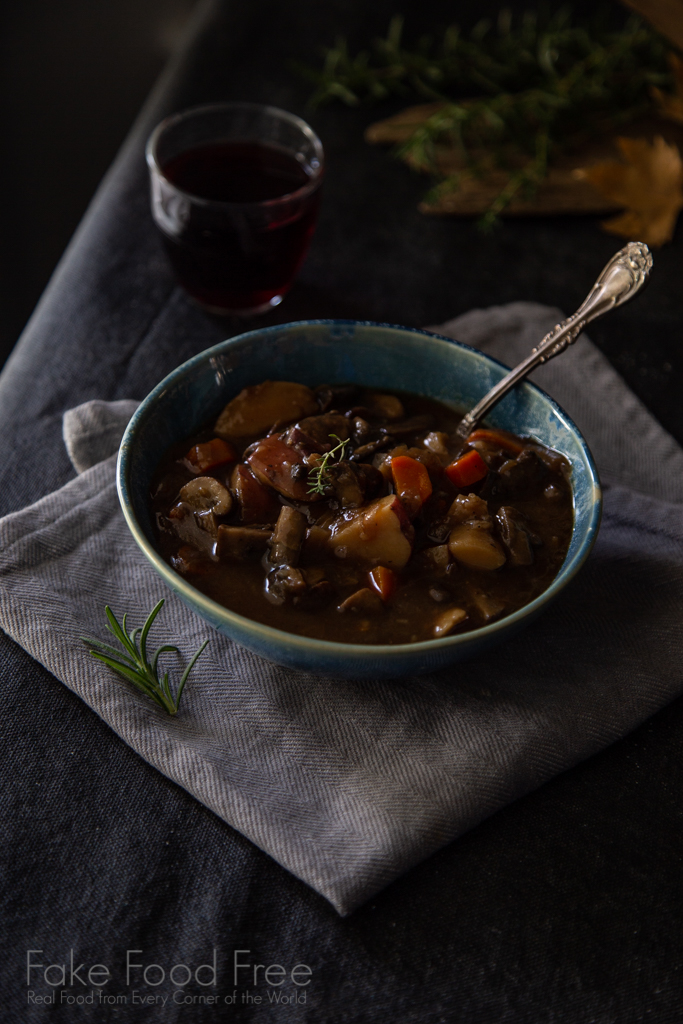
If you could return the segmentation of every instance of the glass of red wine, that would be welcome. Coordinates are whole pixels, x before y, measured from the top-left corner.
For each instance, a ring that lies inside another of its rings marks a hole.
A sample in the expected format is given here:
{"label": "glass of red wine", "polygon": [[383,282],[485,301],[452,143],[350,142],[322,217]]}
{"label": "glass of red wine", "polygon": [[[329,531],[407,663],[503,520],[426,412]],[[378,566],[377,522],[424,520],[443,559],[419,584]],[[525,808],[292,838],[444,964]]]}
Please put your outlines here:
{"label": "glass of red wine", "polygon": [[148,141],[146,154],[151,180],[152,210],[177,279],[193,299],[213,314],[251,315],[264,312],[281,302],[305,257],[316,224],[323,173],[323,148],[316,134],[301,118],[277,108],[250,103],[232,102],[194,108],[170,117],[159,124]]}

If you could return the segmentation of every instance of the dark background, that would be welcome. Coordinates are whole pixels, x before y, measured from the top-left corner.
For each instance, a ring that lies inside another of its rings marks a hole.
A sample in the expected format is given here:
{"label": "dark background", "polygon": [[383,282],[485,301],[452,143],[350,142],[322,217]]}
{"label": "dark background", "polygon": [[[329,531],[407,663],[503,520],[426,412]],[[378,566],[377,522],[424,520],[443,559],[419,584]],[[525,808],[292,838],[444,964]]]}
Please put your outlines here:
{"label": "dark background", "polygon": [[0,8],[0,112],[2,215],[0,219],[0,366],[4,361],[23,328],[99,182],[106,171],[146,95],[180,36],[196,0],[7,0]]}
{"label": "dark background", "polygon": [[[287,962],[293,953],[316,970],[317,1002],[305,1011],[238,1015],[237,1020],[302,1020],[332,1024],[504,1024],[680,1024],[683,1001],[681,811],[683,698],[663,710],[630,735],[505,809],[398,880],[347,919],[139,758],[69,691],[6,638],[1,638],[0,680],[6,741],[0,824],[6,832],[2,916],[7,982],[0,1021],[27,1019],[22,978],[26,948],[44,949],[52,961],[73,946],[92,961],[120,964],[127,948],[141,948],[180,963],[220,944],[225,951],[248,947],[260,963]],[[524,298],[574,307],[618,243],[587,218],[517,222],[484,239],[470,223],[423,218],[414,207],[425,186],[383,152],[360,143],[362,126],[383,112],[336,107],[312,116],[331,158],[320,227],[299,283],[276,313],[282,321],[301,315],[348,315],[430,324],[475,306]],[[154,0],[16,0],[3,14],[5,47],[2,275],[4,329],[11,344],[155,76],[188,5]],[[31,352],[45,353],[48,338],[57,352],[38,380],[45,394],[21,393],[0,460],[0,501],[9,511],[62,484],[67,466],[59,431],[62,409],[90,397],[141,397],[175,364],[229,331],[178,300],[166,301],[174,288],[145,220],[144,165],[137,151],[125,176],[129,192],[107,198],[91,235],[111,240],[116,217],[123,223],[115,253],[100,252],[84,283],[69,277],[35,327]],[[335,24],[348,25],[354,39],[383,31],[401,0],[234,0],[203,43],[178,94],[184,105],[226,95],[275,102],[304,113],[306,90],[282,69],[288,55],[332,38]],[[633,305],[596,325],[590,333],[659,418],[683,441],[680,335],[681,233],[657,255],[653,284]],[[484,4],[416,0],[407,27],[414,36],[431,20],[471,22]],[[145,1010],[137,1017],[113,1009],[106,1020],[169,1021],[168,1012]],[[31,1021],[82,1019],[69,1009],[35,1009]],[[141,283],[119,263],[136,257],[148,270]],[[166,310],[166,330],[147,330],[158,310]],[[60,375],[59,361],[85,361]],[[184,1021],[221,1019],[188,1011]],[[42,457],[36,438],[55,458]]]}

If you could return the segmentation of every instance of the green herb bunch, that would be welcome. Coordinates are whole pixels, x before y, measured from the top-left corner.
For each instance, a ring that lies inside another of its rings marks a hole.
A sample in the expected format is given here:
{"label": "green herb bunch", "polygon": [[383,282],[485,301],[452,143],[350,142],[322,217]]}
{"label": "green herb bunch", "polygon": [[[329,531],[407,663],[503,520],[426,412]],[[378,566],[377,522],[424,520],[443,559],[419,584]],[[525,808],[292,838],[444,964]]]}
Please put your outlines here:
{"label": "green herb bunch", "polygon": [[[529,11],[514,25],[510,11],[500,10],[496,25],[484,19],[467,35],[451,25],[438,43],[425,36],[413,49],[401,45],[403,21],[399,15],[392,19],[387,36],[353,57],[343,38],[325,52],[323,70],[301,69],[317,85],[310,102],[315,106],[336,99],[352,105],[386,99],[393,96],[443,102],[395,152],[414,166],[438,174],[437,148],[446,145],[457,152],[467,173],[482,177],[495,168],[507,170],[510,179],[486,217],[490,224],[519,190],[530,196],[547,174],[549,157],[622,125],[655,108],[651,88],[670,89],[673,81],[667,57],[672,48],[658,33],[633,15],[620,30],[611,28],[603,14],[584,24],[575,23],[568,7],[546,16]],[[442,183],[441,189],[458,189],[459,174]]]}
{"label": "green herb bunch", "polygon": [[346,447],[350,440],[342,440],[335,434],[330,434],[329,437],[339,442],[330,451],[326,452],[319,463],[309,471],[308,478],[309,487],[308,494],[319,494],[324,495],[329,482],[329,464],[336,459],[340,461],[343,459]]}
{"label": "green herb bunch", "polygon": [[162,598],[150,613],[143,626],[128,632],[126,613],[121,625],[109,606],[104,607],[108,622],[107,628],[120,643],[122,651],[95,639],[81,638],[95,658],[104,663],[146,695],[152,699],[168,713],[173,715],[177,713],[184,688],[192,668],[208,643],[204,642],[188,664],[173,697],[170,687],[168,671],[160,680],[158,663],[161,654],[168,652],[181,653],[176,645],[161,645],[149,661],[146,647],[149,631],[165,602]]}

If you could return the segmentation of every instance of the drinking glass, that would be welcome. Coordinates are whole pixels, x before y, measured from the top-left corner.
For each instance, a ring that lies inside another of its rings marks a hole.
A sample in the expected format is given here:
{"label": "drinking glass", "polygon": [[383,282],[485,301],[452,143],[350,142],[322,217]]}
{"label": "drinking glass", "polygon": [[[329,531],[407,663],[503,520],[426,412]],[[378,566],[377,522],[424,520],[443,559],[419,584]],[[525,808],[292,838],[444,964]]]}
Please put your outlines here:
{"label": "drinking glass", "polygon": [[246,315],[262,313],[281,302],[305,256],[316,225],[324,163],[322,144],[309,125],[297,116],[277,108],[250,103],[233,102],[198,107],[173,115],[159,124],[147,143],[146,156],[150,174],[152,211],[178,281],[195,301],[212,313]]}

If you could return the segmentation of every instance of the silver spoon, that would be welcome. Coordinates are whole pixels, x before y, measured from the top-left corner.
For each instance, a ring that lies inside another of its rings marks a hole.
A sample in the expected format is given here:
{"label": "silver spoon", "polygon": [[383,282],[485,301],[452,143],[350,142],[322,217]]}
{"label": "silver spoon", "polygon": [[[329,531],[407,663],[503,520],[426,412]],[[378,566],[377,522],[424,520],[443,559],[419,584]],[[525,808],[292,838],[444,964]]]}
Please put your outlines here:
{"label": "silver spoon", "polygon": [[586,324],[630,300],[642,287],[648,278],[653,262],[648,246],[640,242],[630,242],[615,254],[605,267],[579,309],[568,319],[555,326],[524,360],[487,393],[461,421],[455,431],[455,436],[465,443],[477,424],[496,403],[516,384],[523,379],[537,366],[558,355],[577,339]]}

